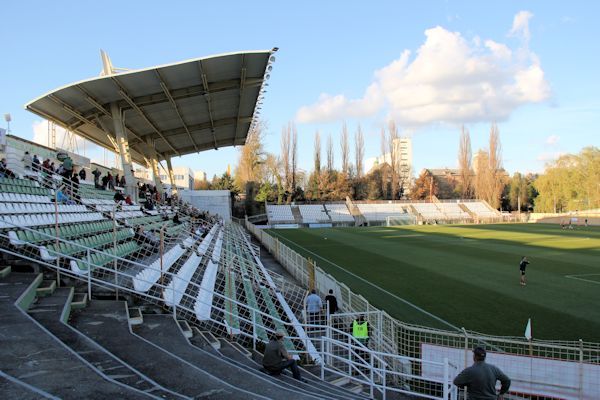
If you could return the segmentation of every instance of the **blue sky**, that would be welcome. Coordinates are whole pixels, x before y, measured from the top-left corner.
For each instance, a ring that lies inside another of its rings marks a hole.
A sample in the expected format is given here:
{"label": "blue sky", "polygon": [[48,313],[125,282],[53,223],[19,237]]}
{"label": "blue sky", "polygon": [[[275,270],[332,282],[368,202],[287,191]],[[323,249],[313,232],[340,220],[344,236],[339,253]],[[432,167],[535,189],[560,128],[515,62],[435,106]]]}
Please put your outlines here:
{"label": "blue sky", "polygon": [[[416,172],[425,167],[455,167],[460,127],[462,123],[470,130],[473,150],[485,147],[491,122],[498,121],[505,168],[511,173],[543,170],[544,163],[562,153],[577,152],[584,146],[600,145],[600,80],[596,77],[600,68],[600,30],[597,18],[600,3],[585,1],[559,2],[538,1],[468,2],[440,1],[406,2],[394,1],[217,2],[212,5],[194,1],[67,2],[15,1],[3,5],[4,20],[0,28],[3,46],[3,60],[0,69],[0,113],[12,113],[11,131],[32,140],[38,117],[23,110],[23,104],[45,92],[74,81],[98,75],[101,68],[99,49],[107,50],[115,66],[135,69],[223,52],[279,47],[262,113],[268,124],[266,150],[278,154],[281,127],[294,120],[298,129],[300,168],[311,170],[314,132],[318,129],[323,137],[332,134],[336,144],[342,122],[346,121],[352,135],[360,122],[366,137],[366,158],[379,155],[379,130],[393,117],[402,133],[413,138],[413,161]],[[184,165],[218,175],[237,162],[237,149],[229,148],[174,159],[174,165]],[[103,162],[102,153],[86,147],[87,154]],[[44,139],[44,128],[39,126],[37,139]]]}

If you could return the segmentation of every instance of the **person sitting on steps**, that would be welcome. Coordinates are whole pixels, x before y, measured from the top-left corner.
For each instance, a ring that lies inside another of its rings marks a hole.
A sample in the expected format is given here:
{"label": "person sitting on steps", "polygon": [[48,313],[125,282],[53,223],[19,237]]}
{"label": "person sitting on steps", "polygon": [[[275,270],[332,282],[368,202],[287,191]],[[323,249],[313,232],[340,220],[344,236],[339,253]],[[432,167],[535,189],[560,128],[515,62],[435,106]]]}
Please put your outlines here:
{"label": "person sitting on steps", "polygon": [[296,361],[287,351],[284,345],[283,340],[285,336],[285,332],[278,331],[268,344],[266,346],[263,357],[263,368],[271,375],[279,375],[284,369],[289,368],[292,372],[294,379],[306,382],[306,380],[302,379],[300,371]]}

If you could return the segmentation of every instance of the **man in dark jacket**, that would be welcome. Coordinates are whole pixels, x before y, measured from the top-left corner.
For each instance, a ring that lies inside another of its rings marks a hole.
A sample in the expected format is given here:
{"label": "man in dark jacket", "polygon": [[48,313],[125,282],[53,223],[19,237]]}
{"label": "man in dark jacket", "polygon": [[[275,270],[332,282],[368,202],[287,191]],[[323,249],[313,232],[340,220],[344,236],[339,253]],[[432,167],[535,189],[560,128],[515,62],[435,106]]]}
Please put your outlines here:
{"label": "man in dark jacket", "polygon": [[[476,347],[473,351],[474,365],[465,369],[454,379],[454,384],[460,388],[467,387],[469,400],[493,400],[502,399],[504,394],[508,392],[511,382],[509,378],[497,367],[485,362],[486,352],[484,348],[480,347]],[[500,392],[496,393],[496,384],[497,380],[501,382]]]}
{"label": "man in dark jacket", "polygon": [[270,341],[266,346],[263,358],[263,366],[268,373],[274,375],[279,375],[285,368],[290,368],[293,374],[293,377],[298,380],[302,380],[300,371],[296,361],[291,355],[289,355],[284,345],[283,341],[285,334],[282,332],[278,331],[275,338]]}

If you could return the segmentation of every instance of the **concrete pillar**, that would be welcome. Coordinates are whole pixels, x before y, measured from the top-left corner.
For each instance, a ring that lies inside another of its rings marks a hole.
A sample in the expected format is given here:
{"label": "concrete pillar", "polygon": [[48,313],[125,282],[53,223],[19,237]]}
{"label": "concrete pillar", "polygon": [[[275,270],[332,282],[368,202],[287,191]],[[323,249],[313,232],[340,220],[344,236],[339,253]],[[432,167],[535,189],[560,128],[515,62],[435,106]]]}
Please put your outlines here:
{"label": "concrete pillar", "polygon": [[170,185],[171,185],[171,194],[176,194],[177,192],[177,187],[175,183],[175,180],[171,161],[171,157],[167,157],[166,159]]}
{"label": "concrete pillar", "polygon": [[160,177],[160,175],[158,165],[158,161],[156,157],[150,159],[151,165],[152,170],[154,179],[154,183],[159,193],[163,194],[164,190]]}
{"label": "concrete pillar", "polygon": [[111,103],[110,109],[111,109],[112,118],[114,125],[116,140],[120,154],[122,167],[126,182],[126,191],[133,199],[137,201],[136,181],[133,172],[133,167],[131,157],[129,150],[127,135],[125,131],[121,111],[116,103]]}

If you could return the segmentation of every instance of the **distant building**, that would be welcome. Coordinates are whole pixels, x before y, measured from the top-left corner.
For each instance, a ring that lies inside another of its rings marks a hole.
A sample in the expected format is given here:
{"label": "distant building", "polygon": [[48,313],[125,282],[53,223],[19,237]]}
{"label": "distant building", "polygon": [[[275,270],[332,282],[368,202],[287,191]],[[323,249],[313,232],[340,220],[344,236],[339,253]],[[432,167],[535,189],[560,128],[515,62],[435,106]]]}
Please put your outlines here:
{"label": "distant building", "polygon": [[[397,138],[394,142],[394,151],[399,179],[400,184],[405,194],[409,193],[411,184],[413,178],[412,141],[410,138]],[[379,168],[384,164],[391,165],[391,161],[390,152],[376,158],[373,163],[367,174],[370,174],[374,169]]]}
{"label": "distant building", "polygon": [[[188,167],[173,167],[173,172],[175,183],[178,189],[191,190],[194,188],[194,172]],[[170,185],[170,179],[163,170],[160,176],[161,182],[166,185]]]}

